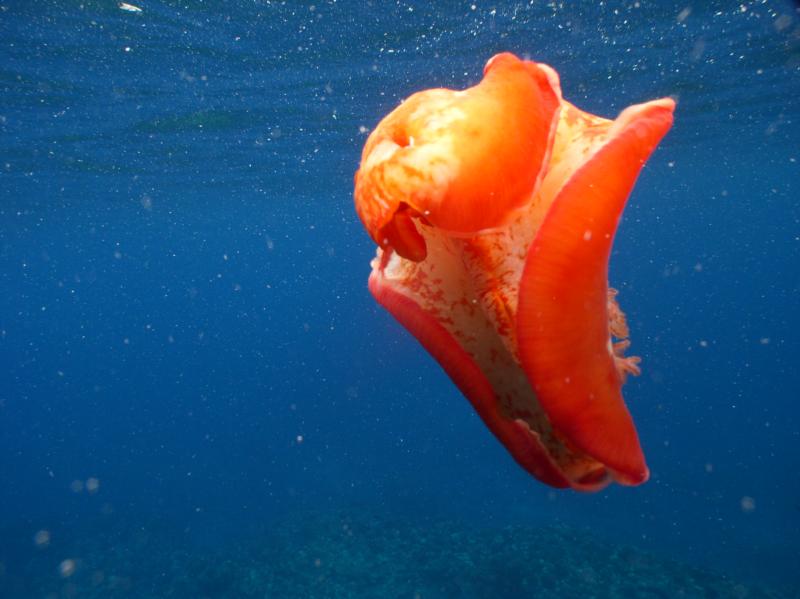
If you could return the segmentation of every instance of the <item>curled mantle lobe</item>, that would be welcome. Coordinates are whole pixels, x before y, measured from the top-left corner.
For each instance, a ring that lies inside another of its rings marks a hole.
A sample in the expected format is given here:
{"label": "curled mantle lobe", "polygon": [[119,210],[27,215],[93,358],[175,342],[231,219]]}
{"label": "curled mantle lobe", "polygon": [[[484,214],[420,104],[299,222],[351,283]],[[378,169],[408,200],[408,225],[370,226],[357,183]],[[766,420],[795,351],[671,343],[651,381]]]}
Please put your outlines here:
{"label": "curled mantle lobe", "polygon": [[638,358],[624,357],[628,333],[624,317],[607,282],[609,254],[618,222],[639,170],[672,124],[673,100],[661,99],[627,108],[614,122],[584,112],[562,99],[557,74],[548,66],[501,54],[488,61],[480,84],[463,91],[437,89],[416,93],[382,121],[367,140],[355,181],[355,207],[370,236],[380,246],[368,284],[371,292],[435,357],[519,464],[534,476],[552,486],[595,491],[613,480],[633,486],[649,477],[636,432],[620,392],[626,373],[638,374]]}

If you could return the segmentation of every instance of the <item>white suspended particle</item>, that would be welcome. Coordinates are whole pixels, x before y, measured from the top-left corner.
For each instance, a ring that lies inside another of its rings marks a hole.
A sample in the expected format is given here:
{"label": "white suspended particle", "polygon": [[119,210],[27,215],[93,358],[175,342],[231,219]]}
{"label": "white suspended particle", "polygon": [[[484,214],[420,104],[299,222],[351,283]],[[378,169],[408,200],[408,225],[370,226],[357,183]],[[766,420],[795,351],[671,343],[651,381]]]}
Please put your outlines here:
{"label": "white suspended particle", "polygon": [[99,489],[100,485],[99,479],[95,477],[89,477],[85,482],[85,488],[88,493],[92,494],[96,493]]}
{"label": "white suspended particle", "polygon": [[118,5],[119,9],[129,12],[134,13],[142,13],[142,9],[140,7],[124,2],[120,2]]}
{"label": "white suspended particle", "polygon": [[76,567],[76,563],[74,559],[64,559],[59,565],[59,572],[62,578],[67,578],[74,574]]}
{"label": "white suspended particle", "polygon": [[50,544],[51,539],[51,535],[49,531],[44,529],[36,532],[34,536],[34,542],[36,546],[41,548],[46,547]]}

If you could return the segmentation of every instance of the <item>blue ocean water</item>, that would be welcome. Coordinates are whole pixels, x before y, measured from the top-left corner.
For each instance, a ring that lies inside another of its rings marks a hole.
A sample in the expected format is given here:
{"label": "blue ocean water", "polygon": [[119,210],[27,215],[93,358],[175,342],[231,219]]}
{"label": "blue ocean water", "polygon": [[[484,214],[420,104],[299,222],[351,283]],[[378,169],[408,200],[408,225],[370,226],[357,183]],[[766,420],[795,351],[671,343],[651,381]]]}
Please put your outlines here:
{"label": "blue ocean water", "polygon": [[[114,1],[0,1],[0,597],[362,597],[585,596],[584,585],[597,596],[799,596],[800,533],[800,13],[792,2],[422,2],[133,0],[133,8]],[[352,209],[352,180],[368,130],[412,91],[441,86],[462,88],[478,81],[487,58],[506,50],[550,64],[559,72],[565,97],[585,110],[612,118],[629,104],[667,95],[679,100],[674,126],[644,170],[629,203],[615,245],[610,274],[632,327],[633,353],[643,357],[643,375],[624,387],[653,476],[646,485],[585,494],[548,489],[519,469],[433,360],[369,295],[365,285],[374,248]],[[685,567],[720,577],[685,589]],[[627,576],[643,587],[613,586]]]}

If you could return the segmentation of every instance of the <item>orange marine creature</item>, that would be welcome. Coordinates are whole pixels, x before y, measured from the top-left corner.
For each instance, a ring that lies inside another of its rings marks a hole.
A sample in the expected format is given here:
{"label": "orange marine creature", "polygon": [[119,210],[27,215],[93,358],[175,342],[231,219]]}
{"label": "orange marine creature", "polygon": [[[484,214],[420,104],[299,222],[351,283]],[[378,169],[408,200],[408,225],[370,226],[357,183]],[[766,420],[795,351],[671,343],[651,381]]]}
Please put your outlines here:
{"label": "orange marine creature", "polygon": [[525,470],[548,485],[588,491],[600,489],[612,481],[631,486],[647,481],[649,474],[634,424],[620,392],[627,374],[639,374],[638,358],[623,355],[629,344],[626,320],[608,283],[608,260],[619,219],[641,168],[673,122],[674,100],[666,98],[631,106],[612,121],[582,111],[562,98],[558,74],[550,67],[503,52],[487,61],[482,82],[464,91],[433,89],[414,94],[381,121],[366,141],[355,183],[355,204],[359,217],[378,248],[369,280],[369,291],[440,363],[489,428]]}

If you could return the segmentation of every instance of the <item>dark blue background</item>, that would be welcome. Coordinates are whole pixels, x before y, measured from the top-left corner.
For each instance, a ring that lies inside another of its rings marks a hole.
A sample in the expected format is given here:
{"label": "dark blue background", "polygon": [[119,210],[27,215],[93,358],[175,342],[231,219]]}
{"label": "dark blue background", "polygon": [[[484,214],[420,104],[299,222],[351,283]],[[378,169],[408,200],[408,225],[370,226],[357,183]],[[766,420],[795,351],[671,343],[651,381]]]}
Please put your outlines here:
{"label": "dark blue background", "polygon": [[[365,505],[394,514],[454,517],[482,527],[517,522],[557,522],[758,580],[796,583],[800,541],[799,414],[800,386],[800,14],[788,3],[569,3],[569,7],[458,3],[141,1],[142,14],[121,11],[115,2],[1,2],[0,7],[0,524],[6,552],[29,542],[34,532],[112,512],[136,523],[157,514],[214,541],[301,509]],[[521,472],[431,359],[367,294],[366,281],[374,249],[352,210],[352,179],[368,129],[410,92],[431,86],[467,87],[479,79],[485,60],[504,49],[548,63],[559,71],[566,99],[609,118],[631,103],[666,95],[678,98],[675,126],[642,174],[618,234],[611,274],[632,329],[633,353],[643,357],[644,374],[624,389],[654,476],[640,489],[612,488],[593,496],[549,490]],[[71,483],[93,477],[101,483],[96,494],[71,491]],[[755,510],[743,510],[742,498],[753,498]]]}

